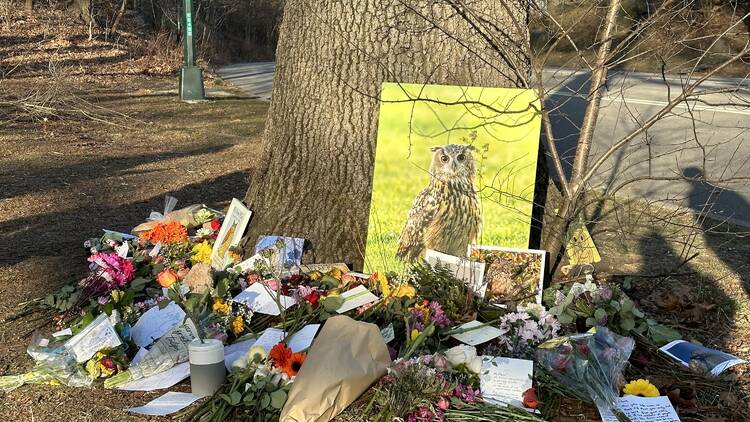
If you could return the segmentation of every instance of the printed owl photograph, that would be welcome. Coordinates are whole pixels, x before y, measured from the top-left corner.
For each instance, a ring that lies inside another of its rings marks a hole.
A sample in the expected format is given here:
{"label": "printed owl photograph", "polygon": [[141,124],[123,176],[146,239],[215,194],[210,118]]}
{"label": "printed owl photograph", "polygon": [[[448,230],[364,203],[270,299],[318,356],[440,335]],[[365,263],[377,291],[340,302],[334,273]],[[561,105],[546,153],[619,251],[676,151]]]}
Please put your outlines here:
{"label": "printed owl photograph", "polygon": [[469,245],[468,254],[469,261],[484,264],[483,276],[484,296],[489,302],[505,305],[525,305],[533,303],[541,305],[545,273],[546,253],[542,250],[511,248],[477,245]]}
{"label": "printed owl photograph", "polygon": [[411,263],[421,261],[427,249],[458,257],[466,257],[468,245],[477,243],[527,249],[529,245],[541,126],[540,104],[534,90],[391,83],[384,83],[381,90],[379,120],[365,260],[366,269],[391,268],[397,271]]}

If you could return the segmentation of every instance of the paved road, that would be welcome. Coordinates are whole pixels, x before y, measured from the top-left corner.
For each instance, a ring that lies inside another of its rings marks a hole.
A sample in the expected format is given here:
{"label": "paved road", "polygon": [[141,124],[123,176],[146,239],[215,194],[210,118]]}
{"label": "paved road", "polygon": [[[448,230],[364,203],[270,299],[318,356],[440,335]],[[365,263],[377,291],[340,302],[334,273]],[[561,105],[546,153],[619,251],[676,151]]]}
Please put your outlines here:
{"label": "paved road", "polygon": [[[699,212],[707,212],[713,217],[750,227],[750,181],[725,181],[732,178],[750,177],[750,111],[727,106],[696,104],[689,109],[681,105],[672,115],[651,128],[647,135],[633,141],[629,147],[620,150],[606,161],[594,182],[596,188],[609,192],[626,181],[646,176],[658,179],[688,176],[686,180],[650,180],[627,184],[618,194],[660,202],[668,206],[684,206]],[[681,83],[679,77],[663,81],[656,75],[639,73],[621,74],[611,75],[599,118],[592,150],[595,159],[619,139],[639,126],[638,122],[647,119],[667,103],[669,89],[675,95]],[[578,126],[582,120],[589,77],[587,73],[562,70],[545,71],[545,86],[554,88],[546,106],[558,108],[552,117],[556,143],[565,157],[573,157]],[[217,71],[222,78],[258,98],[270,100],[274,68],[274,62],[239,63],[221,68]],[[741,88],[740,98],[750,104],[750,85],[741,80],[716,78],[706,82],[704,89]],[[711,104],[726,104],[726,94],[710,94]],[[723,181],[715,184],[696,181],[701,175],[700,168],[706,168],[707,179]],[[690,118],[691,112],[695,117],[695,126]]]}

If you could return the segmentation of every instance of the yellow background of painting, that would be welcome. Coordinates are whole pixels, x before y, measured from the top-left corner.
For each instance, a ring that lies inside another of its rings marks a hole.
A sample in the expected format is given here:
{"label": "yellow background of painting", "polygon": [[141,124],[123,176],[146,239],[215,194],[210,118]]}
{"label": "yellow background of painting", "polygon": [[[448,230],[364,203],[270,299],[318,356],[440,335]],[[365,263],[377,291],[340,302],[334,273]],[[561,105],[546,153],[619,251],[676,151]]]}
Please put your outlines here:
{"label": "yellow background of painting", "polygon": [[[367,271],[399,271],[403,265],[395,257],[398,239],[415,196],[429,184],[430,147],[450,144],[473,144],[477,149],[474,154],[478,175],[475,181],[479,192],[483,218],[483,229],[475,243],[508,247],[527,248],[528,244],[541,121],[539,100],[533,90],[515,89],[384,83],[382,89],[365,264]],[[476,140],[469,139],[471,131],[476,131]]]}

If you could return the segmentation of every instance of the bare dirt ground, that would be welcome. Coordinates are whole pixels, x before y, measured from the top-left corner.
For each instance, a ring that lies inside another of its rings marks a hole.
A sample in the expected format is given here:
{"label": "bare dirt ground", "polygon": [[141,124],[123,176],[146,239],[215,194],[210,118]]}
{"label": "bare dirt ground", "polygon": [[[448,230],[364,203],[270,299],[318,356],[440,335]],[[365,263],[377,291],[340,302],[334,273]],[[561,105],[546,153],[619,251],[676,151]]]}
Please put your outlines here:
{"label": "bare dirt ground", "polygon": [[[193,105],[178,102],[175,95],[163,91],[176,88],[176,78],[139,78],[123,81],[115,88],[102,88],[94,84],[87,85],[89,95],[99,105],[129,116],[115,125],[87,120],[75,122],[59,121],[17,123],[0,129],[0,142],[3,146],[0,163],[0,321],[15,312],[19,304],[52,291],[82,275],[86,269],[84,239],[100,234],[102,228],[126,231],[143,220],[151,210],[160,210],[166,193],[174,195],[183,204],[201,202],[220,208],[227,205],[233,196],[242,197],[247,189],[247,174],[256,157],[267,104],[240,98],[220,99]],[[150,394],[106,391],[100,388],[89,390],[42,386],[28,386],[0,396],[0,420],[73,421],[102,420],[125,420],[132,418],[123,409],[147,402],[161,393]],[[0,374],[14,374],[29,369],[33,362],[25,352],[32,330],[39,328],[48,333],[53,330],[48,314],[29,315],[17,321],[0,323]],[[17,82],[27,88],[30,81]]]}

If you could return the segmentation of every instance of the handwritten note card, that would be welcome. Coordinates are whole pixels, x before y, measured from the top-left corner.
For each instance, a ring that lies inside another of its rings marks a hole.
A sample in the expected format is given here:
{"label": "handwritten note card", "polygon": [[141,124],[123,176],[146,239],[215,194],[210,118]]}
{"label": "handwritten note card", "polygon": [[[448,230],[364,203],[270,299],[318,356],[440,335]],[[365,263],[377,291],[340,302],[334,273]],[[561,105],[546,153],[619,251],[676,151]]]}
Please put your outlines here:
{"label": "handwritten note card", "polygon": [[284,310],[294,305],[296,302],[291,296],[280,295],[261,283],[254,283],[232,299],[236,302],[243,302],[252,308],[254,312],[276,316],[280,315],[282,309]]}
{"label": "handwritten note card", "polygon": [[478,321],[474,320],[457,327],[467,331],[457,334],[451,336],[465,344],[473,346],[487,342],[502,335],[502,331],[495,327],[485,325]]}
{"label": "handwritten note card", "polygon": [[344,313],[350,310],[375,301],[380,298],[372,293],[364,286],[362,285],[341,294],[341,298],[345,301],[337,311],[339,314]]}
{"label": "handwritten note card", "polygon": [[487,402],[495,404],[510,404],[518,406],[522,406],[523,394],[526,390],[532,387],[533,365],[534,361],[502,357],[482,356],[482,368],[480,374],[480,388],[483,397]]}
{"label": "handwritten note card", "polygon": [[153,307],[144,313],[138,320],[131,330],[131,336],[138,347],[147,347],[175,327],[183,322],[186,315],[182,308],[174,302],[170,302],[167,306],[160,310],[158,306]]}
{"label": "handwritten note card", "polygon": [[[653,397],[625,396],[618,398],[618,406],[629,419],[633,422],[681,422],[668,397],[665,396]],[[602,418],[603,422],[618,422],[618,419],[606,408],[599,407],[599,411]]]}

